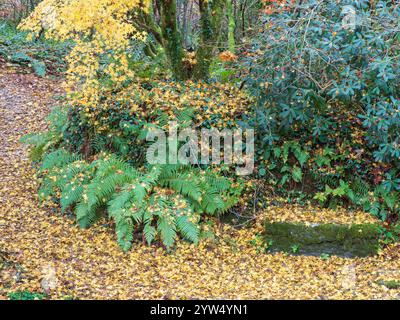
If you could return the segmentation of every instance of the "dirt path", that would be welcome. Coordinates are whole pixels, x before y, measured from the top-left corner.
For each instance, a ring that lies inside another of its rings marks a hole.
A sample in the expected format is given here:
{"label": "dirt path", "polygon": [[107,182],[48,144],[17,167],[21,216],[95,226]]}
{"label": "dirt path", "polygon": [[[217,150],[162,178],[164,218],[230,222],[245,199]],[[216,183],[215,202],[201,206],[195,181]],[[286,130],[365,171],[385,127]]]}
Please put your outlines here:
{"label": "dirt path", "polygon": [[274,299],[291,298],[317,299],[338,298],[399,298],[400,290],[390,290],[374,282],[380,279],[400,279],[400,261],[397,249],[387,250],[379,257],[364,259],[345,259],[333,257],[326,262],[317,257],[295,257],[282,254],[259,254],[249,242],[255,230],[235,232],[230,229],[223,229],[218,235],[220,242],[204,242],[198,247],[181,243],[174,254],[166,254],[163,250],[138,244],[128,253],[124,254],[117,245],[112,231],[101,226],[94,227],[89,230],[81,230],[75,226],[74,222],[58,214],[57,208],[42,208],[38,203],[36,193],[37,185],[32,168],[26,156],[26,148],[17,142],[22,134],[43,129],[45,125],[44,118],[54,101],[50,98],[54,93],[59,94],[59,84],[49,80],[39,79],[31,75],[12,74],[0,65],[0,250],[7,250],[12,260],[21,266],[8,272],[0,271],[0,296],[6,292],[25,289],[41,292],[51,284],[48,291],[53,298],[73,297],[84,298],[142,299],[161,298],[226,298]]}

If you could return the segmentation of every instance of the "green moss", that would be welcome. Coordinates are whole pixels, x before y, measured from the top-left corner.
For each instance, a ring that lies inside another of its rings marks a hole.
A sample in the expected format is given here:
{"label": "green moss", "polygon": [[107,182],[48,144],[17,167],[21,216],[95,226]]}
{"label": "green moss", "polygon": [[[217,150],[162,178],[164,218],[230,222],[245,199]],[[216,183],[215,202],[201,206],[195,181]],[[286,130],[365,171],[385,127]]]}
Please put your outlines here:
{"label": "green moss", "polygon": [[398,281],[389,281],[381,280],[383,281],[378,281],[377,284],[385,286],[389,289],[399,289],[400,287],[400,282]]}
{"label": "green moss", "polygon": [[45,294],[38,293],[34,292],[26,291],[18,291],[16,292],[11,292],[7,294],[8,298],[11,300],[42,300],[45,298]]}
{"label": "green moss", "polygon": [[379,240],[379,230],[378,226],[373,224],[351,225],[346,225],[326,224],[310,226],[296,223],[278,222],[273,223],[265,222],[265,239],[273,240],[272,251],[293,252],[293,246],[299,247],[295,254],[304,254],[320,256],[323,254],[335,255],[348,257],[365,256],[376,254],[379,247],[378,238]]}
{"label": "green moss", "polygon": [[209,2],[205,1],[199,2],[200,16],[201,25],[200,42],[199,48],[196,55],[197,63],[194,69],[194,78],[198,80],[208,80],[210,73],[210,68],[213,57],[213,51],[219,44],[222,24],[226,2],[226,0],[214,0]]}

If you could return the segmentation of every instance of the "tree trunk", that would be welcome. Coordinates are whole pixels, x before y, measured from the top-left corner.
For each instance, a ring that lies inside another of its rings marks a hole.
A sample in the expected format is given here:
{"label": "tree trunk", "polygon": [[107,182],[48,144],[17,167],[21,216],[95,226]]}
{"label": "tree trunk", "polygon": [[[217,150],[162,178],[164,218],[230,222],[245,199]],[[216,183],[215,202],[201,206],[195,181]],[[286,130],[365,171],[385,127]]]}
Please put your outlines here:
{"label": "tree trunk", "polygon": [[183,13],[182,22],[182,26],[183,42],[185,47],[187,47],[188,26],[188,10],[189,12],[188,5],[188,0],[185,0],[183,4]]}
{"label": "tree trunk", "polygon": [[218,43],[221,26],[226,0],[216,0],[212,1],[208,0],[199,0],[199,6],[201,17],[201,32],[200,45],[196,55],[197,60],[197,64],[194,69],[194,78],[198,80],[205,80],[209,78],[210,66],[212,61],[214,48],[218,45]]}
{"label": "tree trunk", "polygon": [[227,0],[226,3],[227,8],[228,26],[228,47],[230,52],[235,53],[235,20],[232,2],[232,0]]}
{"label": "tree trunk", "polygon": [[161,19],[161,30],[164,42],[164,48],[170,64],[171,70],[177,79],[178,80],[185,80],[188,76],[183,66],[182,61],[184,54],[182,43],[181,35],[178,29],[176,11],[176,0],[161,0],[159,4]]}
{"label": "tree trunk", "polygon": [[[140,21],[135,21],[136,25],[143,28],[154,35],[155,39],[161,44],[165,51],[172,73],[177,80],[184,80],[192,78],[199,80],[206,80],[209,78],[210,66],[212,61],[214,48],[218,45],[222,22],[224,15],[226,0],[199,0],[199,5],[201,29],[199,48],[196,53],[197,64],[189,66],[184,63],[185,52],[183,44],[184,40],[178,26],[177,13],[177,0],[154,0],[154,4],[160,18],[159,28],[154,19],[154,12],[142,15]],[[183,20],[183,25],[187,33],[188,28],[187,15]],[[188,10],[187,2],[184,9]]]}

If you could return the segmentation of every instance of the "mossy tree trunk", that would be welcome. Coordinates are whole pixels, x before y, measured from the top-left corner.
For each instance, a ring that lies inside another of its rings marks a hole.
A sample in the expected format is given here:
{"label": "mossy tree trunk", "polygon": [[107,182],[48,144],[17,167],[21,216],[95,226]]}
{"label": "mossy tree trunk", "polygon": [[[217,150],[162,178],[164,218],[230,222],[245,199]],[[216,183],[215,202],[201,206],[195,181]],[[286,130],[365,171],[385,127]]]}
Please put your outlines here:
{"label": "mossy tree trunk", "polygon": [[200,44],[196,54],[197,64],[194,69],[194,78],[199,80],[208,78],[214,50],[218,45],[219,41],[219,37],[221,30],[221,26],[226,0],[217,0],[211,1],[203,0],[199,0],[199,6],[201,18],[201,33]]}
{"label": "mossy tree trunk", "polygon": [[176,12],[176,0],[161,0],[159,6],[160,10],[161,22],[161,29],[163,41],[163,45],[170,64],[171,70],[177,79],[182,80],[188,77],[182,63],[182,59],[184,58],[184,52],[182,42],[182,37],[178,28]]}
{"label": "mossy tree trunk", "polygon": [[[150,12],[146,14],[142,12],[139,15],[139,19],[133,22],[136,27],[143,29],[152,34],[154,38],[164,49],[172,72],[177,80],[184,80],[193,78],[199,80],[205,80],[209,78],[210,67],[215,49],[218,45],[220,32],[226,6],[228,0],[199,0],[200,24],[201,28],[199,46],[196,53],[196,59],[197,63],[193,66],[188,67],[183,61],[185,54],[183,42],[183,37],[179,29],[177,17],[177,0],[154,0],[152,8]],[[153,7],[156,12],[156,15],[153,11]],[[159,23],[155,22],[159,19]]]}

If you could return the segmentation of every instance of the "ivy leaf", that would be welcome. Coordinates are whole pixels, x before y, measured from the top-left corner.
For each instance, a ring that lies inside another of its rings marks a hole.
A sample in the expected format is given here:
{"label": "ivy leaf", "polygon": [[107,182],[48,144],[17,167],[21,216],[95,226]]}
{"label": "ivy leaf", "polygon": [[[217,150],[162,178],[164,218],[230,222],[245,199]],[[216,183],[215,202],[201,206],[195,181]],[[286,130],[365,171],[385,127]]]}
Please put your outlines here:
{"label": "ivy leaf", "polygon": [[259,171],[259,175],[261,176],[265,176],[266,172],[266,170],[263,166],[263,168],[260,168]]}
{"label": "ivy leaf", "polygon": [[302,171],[300,167],[294,166],[292,170],[292,177],[295,182],[301,182],[302,178]]}
{"label": "ivy leaf", "polygon": [[307,161],[309,157],[307,152],[303,151],[299,149],[296,149],[294,153],[296,158],[299,162],[301,167],[305,166],[304,165]]}

